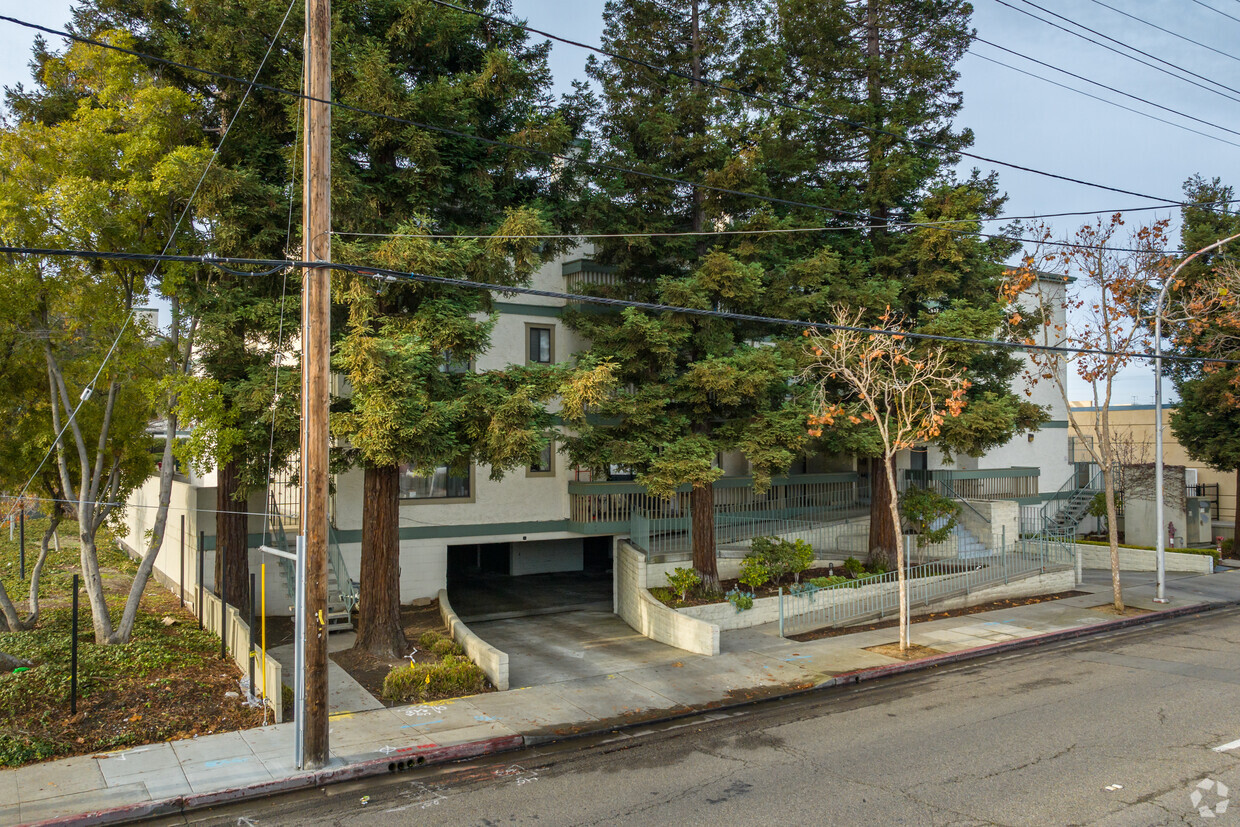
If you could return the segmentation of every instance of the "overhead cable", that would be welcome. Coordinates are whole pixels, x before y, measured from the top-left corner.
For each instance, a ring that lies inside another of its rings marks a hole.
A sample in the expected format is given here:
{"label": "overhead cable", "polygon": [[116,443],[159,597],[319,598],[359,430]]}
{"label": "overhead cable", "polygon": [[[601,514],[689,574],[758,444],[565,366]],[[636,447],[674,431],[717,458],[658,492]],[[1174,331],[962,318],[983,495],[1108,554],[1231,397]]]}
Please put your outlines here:
{"label": "overhead cable", "polygon": [[1006,348],[1019,351],[1085,355],[1144,360],[1158,358],[1189,363],[1240,364],[1240,359],[1233,359],[1163,354],[1159,357],[1154,352],[1128,351],[1050,345],[894,330],[756,315],[556,291],[517,285],[507,285],[435,276],[387,268],[324,261],[287,261],[239,257],[193,256],[71,249],[0,246],[0,254],[73,257],[82,259],[172,262],[219,267],[257,266],[261,267],[286,266],[301,269],[326,269],[340,271],[391,283],[416,282],[514,295],[525,295],[599,305],[722,319],[768,325],[891,336],[948,344]]}

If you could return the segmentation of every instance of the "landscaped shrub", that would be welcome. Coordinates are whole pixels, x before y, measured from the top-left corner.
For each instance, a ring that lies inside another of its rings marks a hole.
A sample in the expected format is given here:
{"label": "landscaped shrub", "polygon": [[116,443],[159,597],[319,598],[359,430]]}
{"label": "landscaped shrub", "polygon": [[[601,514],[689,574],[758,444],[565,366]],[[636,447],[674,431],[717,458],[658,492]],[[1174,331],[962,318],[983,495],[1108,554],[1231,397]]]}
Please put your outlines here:
{"label": "landscaped shrub", "polygon": [[696,570],[678,567],[666,575],[669,587],[675,592],[679,594],[682,601],[687,600],[688,592],[700,584],[701,579]]}
{"label": "landscaped shrub", "polygon": [[416,702],[474,694],[482,691],[485,685],[485,675],[481,669],[466,657],[457,655],[447,655],[438,663],[418,663],[393,668],[384,681],[382,693],[385,699],[395,702]]}
{"label": "landscaped shrub", "polygon": [[441,658],[448,655],[464,655],[464,650],[454,641],[447,638],[441,638],[429,647],[431,652],[435,655]]}
{"label": "landscaped shrub", "polygon": [[790,575],[798,583],[800,574],[813,564],[813,547],[803,540],[791,540],[768,537],[757,537],[751,541],[751,549],[745,560],[755,559],[764,565],[769,581],[778,584]]}
{"label": "landscaped shrub", "polygon": [[755,590],[763,585],[771,579],[771,571],[764,559],[751,553],[742,560],[738,578],[739,582]]}
{"label": "landscaped shrub", "polygon": [[725,595],[727,599],[734,607],[738,613],[752,608],[754,604],[754,594],[751,592],[743,592],[738,587],[729,591]]}
{"label": "landscaped shrub", "polygon": [[835,575],[836,576],[817,577],[807,580],[807,583],[818,588],[824,588],[846,584],[850,584],[854,581],[845,576]]}
{"label": "landscaped shrub", "polygon": [[434,630],[429,630],[422,633],[419,637],[417,642],[419,647],[425,650],[431,650],[435,644],[442,640],[446,639],[444,635]]}
{"label": "landscaped shrub", "polygon": [[842,566],[847,573],[853,577],[858,577],[864,572],[865,567],[857,558],[849,556],[844,562]]}
{"label": "landscaped shrub", "polygon": [[957,524],[957,519],[961,512],[961,506],[956,501],[933,490],[914,486],[909,488],[900,496],[899,509],[904,523],[916,535],[919,548],[945,542]]}

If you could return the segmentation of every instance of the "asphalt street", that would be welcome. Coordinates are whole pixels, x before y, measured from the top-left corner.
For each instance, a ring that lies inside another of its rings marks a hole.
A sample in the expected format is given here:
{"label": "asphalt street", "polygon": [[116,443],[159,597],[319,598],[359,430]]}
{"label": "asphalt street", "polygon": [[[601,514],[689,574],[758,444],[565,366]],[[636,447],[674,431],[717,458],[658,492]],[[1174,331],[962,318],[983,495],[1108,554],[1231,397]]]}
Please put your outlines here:
{"label": "asphalt street", "polygon": [[[1240,610],[1226,610],[1079,642],[996,657],[910,676],[597,739],[499,756],[483,761],[239,804],[160,823],[283,825],[431,824],[443,825],[954,824],[1240,824]],[[1237,806],[1227,810],[1219,782]]]}

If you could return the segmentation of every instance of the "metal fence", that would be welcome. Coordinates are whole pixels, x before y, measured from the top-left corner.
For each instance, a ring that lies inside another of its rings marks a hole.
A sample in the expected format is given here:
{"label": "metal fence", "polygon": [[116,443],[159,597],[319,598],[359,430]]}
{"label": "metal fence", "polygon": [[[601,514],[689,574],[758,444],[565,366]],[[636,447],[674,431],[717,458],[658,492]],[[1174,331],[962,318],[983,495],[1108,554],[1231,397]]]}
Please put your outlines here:
{"label": "metal fence", "polygon": [[[909,607],[918,607],[967,594],[980,588],[1001,584],[1047,572],[1071,569],[1075,563],[1074,549],[1068,544],[1044,539],[1030,539],[1010,543],[986,557],[956,558],[932,562],[906,569],[906,584]],[[898,615],[899,603],[897,572],[891,572],[820,588],[808,584],[794,592],[779,593],[780,636],[806,632],[825,627],[835,627]]]}
{"label": "metal fence", "polygon": [[904,484],[902,488],[913,485],[934,490],[942,496],[960,499],[985,500],[1016,499],[1038,495],[1040,469],[1035,467],[1013,467],[1001,469],[965,470],[949,469],[906,469],[903,476]]}

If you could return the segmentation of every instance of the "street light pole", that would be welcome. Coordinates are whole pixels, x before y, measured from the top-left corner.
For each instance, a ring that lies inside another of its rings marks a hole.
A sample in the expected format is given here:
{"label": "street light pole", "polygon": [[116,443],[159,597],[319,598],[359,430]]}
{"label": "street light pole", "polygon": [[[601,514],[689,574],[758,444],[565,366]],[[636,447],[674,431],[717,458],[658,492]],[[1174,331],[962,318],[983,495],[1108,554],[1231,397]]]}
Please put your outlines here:
{"label": "street light pole", "polygon": [[1162,320],[1163,308],[1169,288],[1182,268],[1197,257],[1240,237],[1238,233],[1213,243],[1196,251],[1180,262],[1164,281],[1155,307],[1154,332],[1155,400],[1155,490],[1156,549],[1156,603],[1168,603],[1165,593],[1165,569],[1166,537],[1164,523],[1163,421],[1162,410]]}

